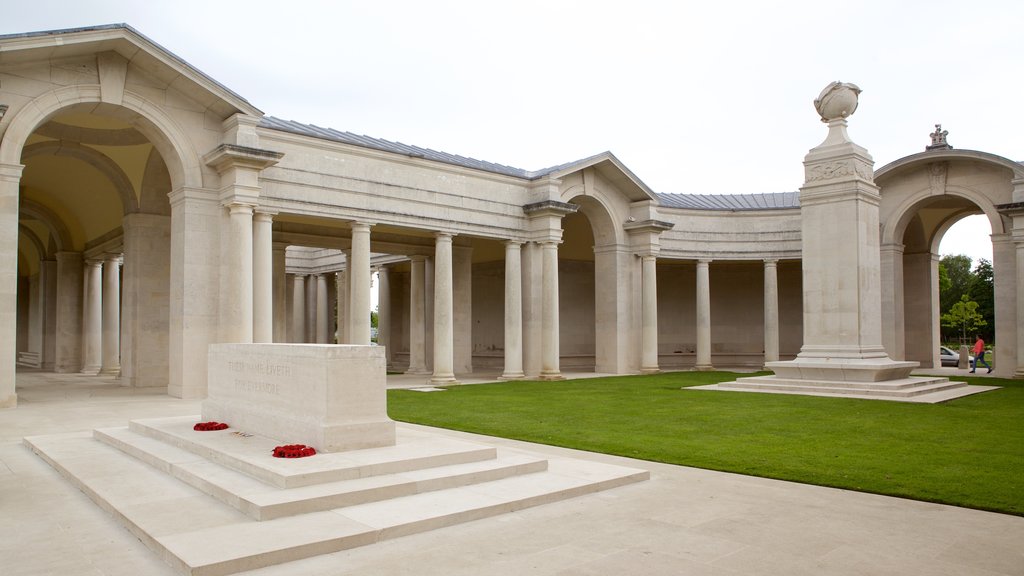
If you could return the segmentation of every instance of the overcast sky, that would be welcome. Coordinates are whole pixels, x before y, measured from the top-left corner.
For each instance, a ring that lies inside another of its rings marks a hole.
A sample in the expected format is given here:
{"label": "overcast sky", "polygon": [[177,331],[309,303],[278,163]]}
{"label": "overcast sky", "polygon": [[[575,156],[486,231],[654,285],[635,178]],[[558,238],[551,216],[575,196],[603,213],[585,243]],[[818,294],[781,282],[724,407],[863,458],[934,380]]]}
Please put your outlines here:
{"label": "overcast sky", "polygon": [[[1024,1],[961,1],[760,2],[580,1],[274,1],[0,0],[0,34],[125,22],[250,101],[268,115],[388,139],[533,170],[610,150],[655,191],[683,193],[748,193],[796,191],[803,182],[802,156],[826,137],[811,100],[832,80],[857,83],[864,91],[850,125],[851,137],[871,152],[878,166],[923,150],[936,123],[943,123],[953,147],[982,150],[1021,161],[1018,112],[1024,93],[1022,26]],[[942,251],[992,259],[986,222],[952,242],[947,234]]]}

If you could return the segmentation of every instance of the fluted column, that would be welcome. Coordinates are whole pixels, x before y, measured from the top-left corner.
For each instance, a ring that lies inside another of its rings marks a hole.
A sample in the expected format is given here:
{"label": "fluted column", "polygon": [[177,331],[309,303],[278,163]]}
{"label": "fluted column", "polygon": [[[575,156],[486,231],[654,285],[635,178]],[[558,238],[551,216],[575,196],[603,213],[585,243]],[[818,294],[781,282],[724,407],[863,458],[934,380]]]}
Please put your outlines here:
{"label": "fluted column", "polygon": [[108,254],[103,263],[102,302],[102,361],[100,375],[116,375],[120,374],[120,254]]}
{"label": "fluted column", "polygon": [[295,343],[306,343],[306,295],[305,280],[306,276],[302,274],[295,274],[293,277],[292,320],[293,318],[292,338]]}
{"label": "fluted column", "polygon": [[657,297],[656,254],[642,255],[642,332],[641,373],[655,373],[660,371],[658,361],[658,333],[657,310]]}
{"label": "fluted column", "polygon": [[349,344],[368,345],[370,341],[371,274],[370,265],[370,224],[362,222],[351,223],[352,239],[351,257],[349,261],[350,284],[349,295]]}
{"label": "fluted column", "polygon": [[697,283],[696,290],[697,323],[696,330],[697,335],[696,358],[695,370],[713,370],[711,359],[711,328],[709,260],[698,260],[696,279]]}
{"label": "fluted column", "polygon": [[329,318],[330,316],[328,308],[328,278],[326,274],[319,274],[315,276],[316,278],[316,300],[317,304],[316,325],[316,343],[324,344],[332,342],[329,336]]}
{"label": "fluted column", "polygon": [[391,342],[391,323],[392,319],[391,304],[390,271],[390,266],[381,266],[378,272],[378,328],[377,341],[378,345],[383,346],[385,350],[386,365],[390,367],[393,361]]}
{"label": "fluted column", "polygon": [[777,260],[764,260],[764,362],[773,362],[779,360],[779,301],[778,297]]}
{"label": "fluted column", "polygon": [[425,257],[417,255],[411,257],[410,288],[410,303],[409,366],[406,373],[411,374],[426,374],[425,351],[426,332],[425,271]]}
{"label": "fluted column", "polygon": [[551,240],[541,243],[542,257],[542,302],[541,367],[540,378],[544,380],[559,380],[563,378],[560,372],[559,358],[560,354],[559,298],[558,257],[558,241]]}
{"label": "fluted column", "polygon": [[434,353],[433,374],[430,380],[431,384],[447,384],[456,383],[453,369],[454,365],[454,316],[452,242],[453,235],[449,233],[436,233],[435,239],[434,290]]}
{"label": "fluted column", "polygon": [[274,283],[274,263],[272,237],[272,223],[274,212],[256,210],[253,216],[252,243],[253,256],[252,267],[253,329],[252,342],[268,343],[273,341],[274,313],[273,287]]}
{"label": "fluted column", "polygon": [[102,328],[103,324],[102,295],[103,291],[102,260],[92,259],[86,261],[83,295],[83,364],[82,373],[93,374],[98,373],[102,365]]}
{"label": "fluted column", "polygon": [[523,370],[523,340],[521,242],[508,240],[505,244],[505,293],[504,316],[504,372],[500,378],[504,380],[519,379],[526,377]]}

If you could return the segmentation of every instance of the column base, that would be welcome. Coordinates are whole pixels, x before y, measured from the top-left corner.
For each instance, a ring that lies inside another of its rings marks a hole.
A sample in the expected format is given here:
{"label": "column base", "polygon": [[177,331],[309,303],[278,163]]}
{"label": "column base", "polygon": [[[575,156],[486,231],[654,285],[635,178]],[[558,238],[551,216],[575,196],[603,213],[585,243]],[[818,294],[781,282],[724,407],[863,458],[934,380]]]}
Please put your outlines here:
{"label": "column base", "polygon": [[8,396],[4,398],[0,398],[0,409],[15,408],[17,405],[17,393]]}
{"label": "column base", "polygon": [[115,368],[103,368],[98,371],[98,375],[102,376],[106,376],[119,377],[121,372],[121,367]]}
{"label": "column base", "polygon": [[433,373],[425,368],[411,368],[406,370],[403,374],[410,375],[430,375]]}
{"label": "column base", "polygon": [[498,379],[503,381],[512,380],[518,380],[525,379],[526,377],[525,373],[520,372],[518,373],[506,373],[501,375]]}
{"label": "column base", "polygon": [[458,380],[452,375],[435,375],[430,378],[427,382],[431,385],[455,385],[459,384]]}
{"label": "column base", "polygon": [[716,369],[710,364],[699,364],[694,366],[694,370],[697,371],[713,371]]}
{"label": "column base", "polygon": [[641,367],[640,374],[654,374],[662,372],[659,367]]}
{"label": "column base", "polygon": [[95,375],[99,374],[101,367],[99,366],[85,366],[80,371],[81,374],[91,375]]}
{"label": "column base", "polygon": [[538,378],[543,381],[559,381],[567,379],[559,372],[552,372],[544,373],[546,372],[541,372]]}

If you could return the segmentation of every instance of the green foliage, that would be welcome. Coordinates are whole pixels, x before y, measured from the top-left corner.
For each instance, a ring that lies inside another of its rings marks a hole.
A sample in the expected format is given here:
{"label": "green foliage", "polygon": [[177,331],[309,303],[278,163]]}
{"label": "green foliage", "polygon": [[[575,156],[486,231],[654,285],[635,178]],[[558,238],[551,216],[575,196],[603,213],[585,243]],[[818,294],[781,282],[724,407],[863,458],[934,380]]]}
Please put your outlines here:
{"label": "green foliage", "polygon": [[685,390],[679,388],[732,380],[740,374],[681,372],[644,376],[628,376],[554,382],[514,382],[456,387],[430,394],[404,390],[388,390],[388,413],[396,420],[656,461],[889,495],[1024,515],[1024,382],[987,378],[962,378],[969,383],[999,385],[1001,389],[934,405],[805,396]]}
{"label": "green foliage", "polygon": [[370,323],[371,327],[376,328],[378,327],[378,313],[375,311],[371,311],[370,314]]}
{"label": "green foliage", "polygon": [[959,333],[960,343],[967,344],[979,328],[987,326],[987,322],[981,314],[977,312],[979,304],[971,300],[968,295],[964,294],[959,301],[950,308],[950,312],[942,315],[940,319],[943,326],[956,329]]}
{"label": "green foliage", "polygon": [[946,277],[949,283],[948,288],[943,290],[940,282],[940,310],[948,311],[954,304],[960,301],[961,297],[968,292],[972,281],[971,268],[972,261],[968,255],[946,255],[940,261],[940,279],[942,274],[941,270],[945,270]]}
{"label": "green foliage", "polygon": [[[977,312],[985,322],[976,326],[973,330],[967,329],[968,336],[973,337],[975,331],[981,334],[987,342],[993,342],[995,321],[994,316],[994,297],[993,268],[991,262],[982,258],[972,272],[970,256],[962,255],[947,255],[940,260],[939,269],[940,311],[950,314],[954,306],[960,303],[965,295],[972,301],[978,303]],[[943,319],[943,342],[963,338],[963,328],[961,324],[951,325]]]}

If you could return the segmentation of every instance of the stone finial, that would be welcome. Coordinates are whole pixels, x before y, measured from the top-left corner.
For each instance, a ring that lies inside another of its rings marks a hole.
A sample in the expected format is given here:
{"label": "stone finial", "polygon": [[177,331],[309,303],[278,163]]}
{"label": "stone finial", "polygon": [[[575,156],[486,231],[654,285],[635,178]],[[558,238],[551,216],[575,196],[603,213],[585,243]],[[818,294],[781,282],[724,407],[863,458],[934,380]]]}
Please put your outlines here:
{"label": "stone finial", "polygon": [[858,105],[858,97],[862,90],[854,84],[835,81],[826,86],[814,103],[815,108],[825,123],[831,122],[835,120],[844,119],[854,113]]}
{"label": "stone finial", "polygon": [[948,134],[948,130],[943,130],[941,124],[935,124],[935,132],[930,134],[931,140],[931,144],[926,146],[926,151],[937,150],[945,150],[952,149],[952,146],[948,144],[946,138]]}

